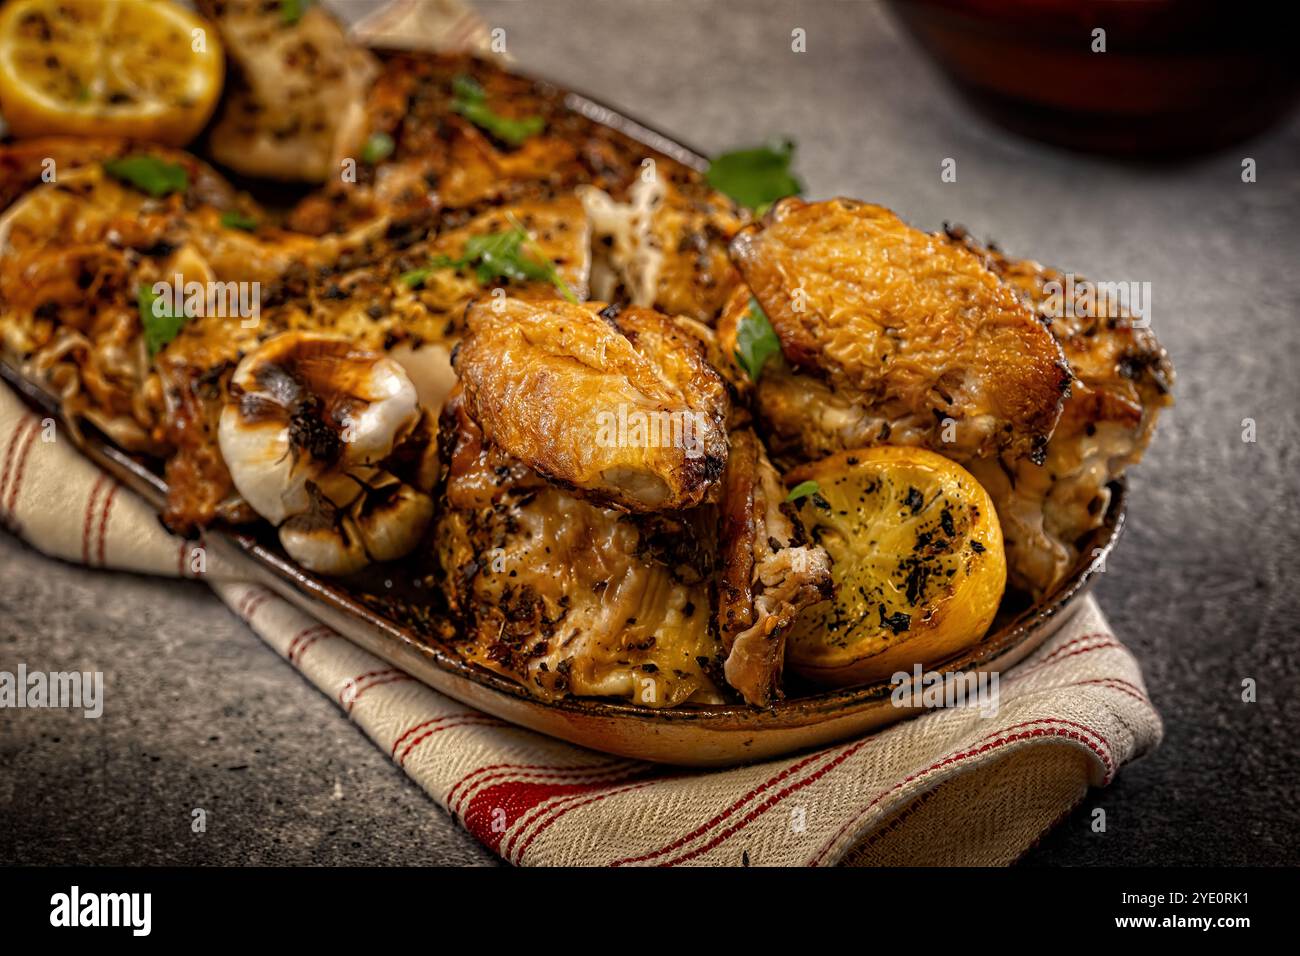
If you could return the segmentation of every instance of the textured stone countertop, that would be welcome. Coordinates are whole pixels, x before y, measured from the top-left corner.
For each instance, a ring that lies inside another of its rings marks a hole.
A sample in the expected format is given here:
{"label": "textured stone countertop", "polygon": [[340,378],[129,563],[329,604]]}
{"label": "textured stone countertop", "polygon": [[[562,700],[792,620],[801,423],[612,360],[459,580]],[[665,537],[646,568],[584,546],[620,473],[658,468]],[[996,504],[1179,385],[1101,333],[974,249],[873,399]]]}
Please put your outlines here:
{"label": "textured stone countertop", "polygon": [[[1153,325],[1178,365],[1177,407],[1166,415],[1147,458],[1132,475],[1129,529],[1095,592],[1118,633],[1136,653],[1167,730],[1164,745],[1087,801],[1026,858],[1027,864],[1300,863],[1300,726],[1297,588],[1300,583],[1300,431],[1298,427],[1300,119],[1227,153],[1172,166],[1135,165],[1073,155],[1017,139],[972,117],[874,2],[726,3],[715,0],[481,3],[522,67],[605,99],[709,152],[790,134],[799,144],[798,167],[811,196],[846,194],[882,202],[923,228],[958,221],[1009,250],[1100,279],[1150,281]],[[105,670],[112,697],[100,721],[52,710],[0,712],[0,862],[486,864],[494,858],[457,827],[335,708],[199,585],[88,571],[47,559],[0,531],[0,662],[25,661],[32,670]],[[1088,826],[1094,806],[1107,809],[1108,832],[1095,835]],[[1242,184],[1239,170],[1246,155],[1258,161],[1258,183]],[[790,53],[790,30],[807,30],[807,53]],[[191,834],[190,812],[208,810],[207,833]],[[1245,677],[1258,681],[1258,703],[1240,702]],[[957,183],[940,182],[940,163],[957,159]],[[1257,422],[1257,442],[1242,442],[1242,419]]]}

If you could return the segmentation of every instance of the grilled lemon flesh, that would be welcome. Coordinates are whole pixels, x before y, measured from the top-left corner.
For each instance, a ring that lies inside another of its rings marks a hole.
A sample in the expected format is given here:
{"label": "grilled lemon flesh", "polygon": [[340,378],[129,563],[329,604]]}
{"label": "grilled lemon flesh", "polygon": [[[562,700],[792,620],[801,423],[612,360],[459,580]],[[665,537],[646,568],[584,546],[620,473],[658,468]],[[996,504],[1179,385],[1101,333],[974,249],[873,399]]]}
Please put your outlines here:
{"label": "grilled lemon flesh", "polygon": [[[1005,587],[1006,567],[1001,531],[989,495],[965,469],[936,453],[924,449],[884,446],[838,454],[798,468],[786,476],[787,484],[806,493],[795,502],[800,519],[811,538],[825,547],[831,558],[835,598],[807,609],[794,624],[787,645],[787,662],[797,673],[821,683],[842,686],[884,679],[917,663],[928,665],[948,658],[979,640],[993,621]],[[816,482],[816,491],[808,494],[806,482]]]}
{"label": "grilled lemon flesh", "polygon": [[139,139],[177,147],[185,145],[202,130],[215,108],[224,80],[224,53],[215,28],[190,11],[173,3],[144,0],[12,0],[0,7],[0,110],[13,133],[20,137],[57,135],[112,136]]}

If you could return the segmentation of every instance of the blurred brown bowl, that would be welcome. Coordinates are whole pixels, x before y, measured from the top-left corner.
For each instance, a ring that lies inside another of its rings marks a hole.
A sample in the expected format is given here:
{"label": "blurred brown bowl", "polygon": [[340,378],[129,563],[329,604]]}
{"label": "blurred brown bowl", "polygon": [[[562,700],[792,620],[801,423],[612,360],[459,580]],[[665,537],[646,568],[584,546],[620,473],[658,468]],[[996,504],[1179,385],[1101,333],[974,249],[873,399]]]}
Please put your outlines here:
{"label": "blurred brown bowl", "polygon": [[[1179,156],[1216,149],[1258,133],[1282,118],[1296,103],[1300,77],[1289,31],[1261,9],[1209,0],[889,0],[895,17],[980,113],[1019,133],[1072,148],[1131,156]],[[1105,30],[1105,52],[1092,52],[1095,29]]]}

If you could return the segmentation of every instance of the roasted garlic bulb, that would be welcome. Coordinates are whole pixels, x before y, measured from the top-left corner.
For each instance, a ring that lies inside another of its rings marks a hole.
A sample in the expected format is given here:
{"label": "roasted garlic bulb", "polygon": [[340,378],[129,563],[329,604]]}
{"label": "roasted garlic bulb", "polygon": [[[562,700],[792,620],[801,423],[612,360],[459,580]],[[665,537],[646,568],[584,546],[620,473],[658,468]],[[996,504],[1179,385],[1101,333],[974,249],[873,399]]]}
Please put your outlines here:
{"label": "roasted garlic bulb", "polygon": [[280,541],[292,558],[313,571],[335,575],[353,572],[372,562],[401,558],[415,547],[430,522],[434,507],[427,491],[432,481],[433,432],[417,401],[416,389],[400,365],[388,357],[355,348],[348,340],[319,334],[288,332],[270,338],[242,359],[231,381],[229,401],[223,409],[219,427],[220,449],[239,493],[258,514],[279,528]]}

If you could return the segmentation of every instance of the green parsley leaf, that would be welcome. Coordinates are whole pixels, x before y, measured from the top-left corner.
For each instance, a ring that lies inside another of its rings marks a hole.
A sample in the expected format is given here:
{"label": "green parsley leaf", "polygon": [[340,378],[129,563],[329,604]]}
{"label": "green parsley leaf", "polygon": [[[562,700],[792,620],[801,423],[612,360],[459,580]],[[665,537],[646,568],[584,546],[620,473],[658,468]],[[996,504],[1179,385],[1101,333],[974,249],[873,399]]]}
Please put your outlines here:
{"label": "green parsley leaf", "polygon": [[109,175],[157,198],[176,192],[184,192],[188,187],[188,176],[183,166],[167,162],[150,155],[139,154],[106,161],[102,166]]}
{"label": "green parsley leaf", "polygon": [[421,287],[433,270],[433,266],[426,268],[419,268],[402,273],[397,280],[409,288],[414,289]]}
{"label": "green parsley leaf", "polygon": [[282,24],[293,25],[297,23],[305,13],[308,7],[312,4],[313,0],[280,0],[280,11]]}
{"label": "green parsley leaf", "polygon": [[452,109],[486,132],[509,145],[518,146],[531,136],[541,132],[545,124],[543,117],[533,116],[519,119],[500,116],[487,105],[485,92],[480,84],[471,76],[462,74],[455,77],[452,82],[453,97]]}
{"label": "green parsley leaf", "polygon": [[475,264],[478,281],[485,286],[497,278],[523,282],[528,281],[550,281],[555,273],[555,266],[548,261],[541,261],[526,254],[523,246],[528,240],[527,233],[520,227],[508,231],[474,236],[468,239],[464,247],[463,258]]}
{"label": "green parsley leaf", "polygon": [[796,485],[788,494],[785,499],[786,502],[792,502],[808,496],[816,494],[821,490],[818,482],[814,480],[807,480]]}
{"label": "green parsley leaf", "polygon": [[540,281],[552,283],[567,301],[577,303],[577,298],[560,275],[556,265],[533,248],[527,232],[512,219],[515,228],[505,231],[471,236],[466,242],[460,259],[452,259],[442,255],[432,258],[428,268],[412,270],[399,276],[400,281],[412,288],[422,285],[432,269],[451,268],[461,271],[472,266],[479,285],[487,285],[498,279],[513,281]]}
{"label": "green parsley leaf", "polygon": [[220,219],[221,225],[226,228],[252,232],[258,228],[258,221],[235,210],[231,210],[223,213]]}
{"label": "green parsley leaf", "polygon": [[362,148],[361,155],[362,160],[369,165],[373,165],[385,159],[392,154],[395,148],[395,143],[391,136],[386,133],[376,132],[369,136]]}
{"label": "green parsley leaf", "polygon": [[757,382],[768,359],[781,350],[779,340],[768,318],[756,299],[751,298],[749,308],[740,321],[737,330],[735,358],[752,381]]}
{"label": "green parsley leaf", "polygon": [[137,302],[147,348],[151,359],[177,336],[188,320],[184,314],[174,315],[164,304],[159,302],[160,296],[154,293],[151,286],[141,284],[137,290]]}
{"label": "green parsley leaf", "polygon": [[793,142],[787,140],[766,146],[729,152],[721,155],[712,161],[706,175],[709,184],[741,205],[760,214],[779,198],[802,193],[802,183],[789,171],[795,148]]}
{"label": "green parsley leaf", "polygon": [[486,100],[486,93],[480,83],[474,78],[467,74],[457,74],[452,81],[452,89],[454,98],[460,100],[469,102]]}

